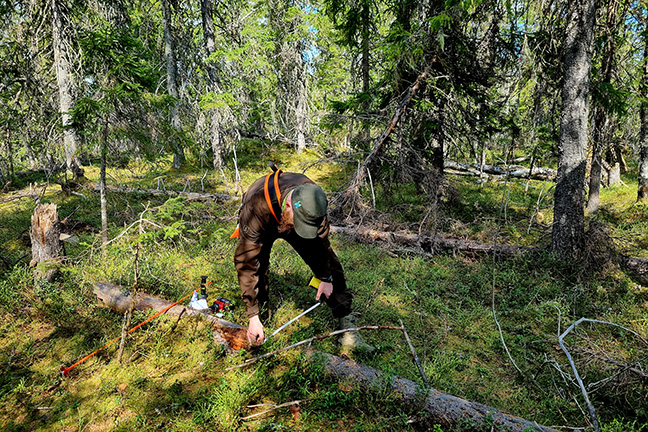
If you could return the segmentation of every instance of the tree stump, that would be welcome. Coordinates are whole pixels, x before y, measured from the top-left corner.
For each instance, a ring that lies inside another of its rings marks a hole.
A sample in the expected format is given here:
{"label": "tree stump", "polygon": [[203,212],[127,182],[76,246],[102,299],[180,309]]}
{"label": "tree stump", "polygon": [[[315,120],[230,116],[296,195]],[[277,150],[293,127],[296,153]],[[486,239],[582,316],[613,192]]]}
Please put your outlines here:
{"label": "tree stump", "polygon": [[34,276],[35,282],[41,279],[45,279],[50,283],[57,274],[61,258],[64,254],[60,236],[61,228],[56,204],[39,204],[34,211],[31,220],[31,227],[30,234],[32,249],[32,259],[30,263],[30,267],[34,267]]}

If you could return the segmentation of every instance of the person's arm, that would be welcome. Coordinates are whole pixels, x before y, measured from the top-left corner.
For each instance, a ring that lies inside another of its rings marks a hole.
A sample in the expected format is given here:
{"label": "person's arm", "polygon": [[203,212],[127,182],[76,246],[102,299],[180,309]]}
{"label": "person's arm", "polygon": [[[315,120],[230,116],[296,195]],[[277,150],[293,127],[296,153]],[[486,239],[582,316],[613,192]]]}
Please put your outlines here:
{"label": "person's arm", "polygon": [[264,338],[263,326],[258,316],[259,311],[256,288],[260,265],[259,257],[263,245],[262,222],[256,215],[251,208],[242,207],[239,217],[239,241],[236,250],[234,260],[235,266],[237,270],[242,299],[246,307],[249,324],[247,335],[250,343],[255,344],[263,342]]}

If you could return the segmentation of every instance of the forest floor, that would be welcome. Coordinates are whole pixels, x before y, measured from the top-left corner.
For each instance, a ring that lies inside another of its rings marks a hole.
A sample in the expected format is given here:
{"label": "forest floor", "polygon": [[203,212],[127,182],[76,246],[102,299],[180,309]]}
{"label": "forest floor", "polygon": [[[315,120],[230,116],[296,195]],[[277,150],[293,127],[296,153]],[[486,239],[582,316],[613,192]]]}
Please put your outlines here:
{"label": "forest floor", "polygon": [[[243,325],[247,324],[232,260],[236,241],[228,239],[236,224],[238,201],[193,201],[144,193],[108,193],[110,238],[114,240],[103,255],[99,248],[99,198],[89,183],[72,196],[42,176],[31,174],[0,195],[0,419],[5,431],[256,430],[432,431],[470,430],[468,423],[451,429],[431,423],[414,407],[402,407],[396,395],[366,392],[345,383],[334,382],[296,350],[288,351],[245,368],[225,370],[254,356],[335,329],[336,323],[327,308],[318,308],[259,349],[226,354],[200,319],[160,317],[129,336],[121,365],[116,359],[116,343],[72,370],[69,378],[61,378],[60,365],[68,366],[120,334],[123,316],[98,306],[91,289],[94,281],[106,281],[132,288],[138,255],[138,290],[174,301],[197,288],[201,274],[210,277],[210,297],[223,296],[236,302],[224,318]],[[426,255],[403,249],[388,250],[332,234],[332,244],[346,270],[360,324],[396,326],[403,320],[432,387],[562,430],[590,426],[587,408],[557,336],[582,316],[618,325],[584,324],[565,338],[605,432],[648,431],[647,347],[627,329],[648,339],[648,291],[601,257],[578,270],[542,251],[507,259],[498,256]],[[448,178],[458,199],[445,199],[438,213],[420,223],[427,211],[427,199],[410,184],[386,191],[376,184],[380,229],[408,229],[482,241],[546,247],[550,240],[552,184],[540,182],[476,183],[469,178]],[[56,203],[78,241],[66,244],[67,259],[57,282],[35,284],[28,264],[30,216],[36,204],[29,190],[43,194],[42,201]],[[634,203],[636,187],[629,173],[624,185],[603,189],[597,222],[618,249],[633,257],[648,258],[648,207]],[[269,331],[314,303],[314,293],[306,286],[312,274],[286,242],[276,242],[271,259],[271,315],[264,323]],[[224,174],[195,167],[176,173],[151,163],[131,163],[125,168],[109,168],[109,184],[150,190],[163,184],[170,189],[236,195],[231,169]],[[422,382],[401,332],[382,330],[362,333],[377,351],[353,359],[392,375]],[[252,148],[238,153],[264,156],[238,159],[243,188],[267,171],[266,162],[272,160],[286,170],[300,171],[318,156],[307,152],[296,158],[287,150]],[[305,172],[332,194],[343,188],[347,173],[333,162],[314,164]],[[301,400],[298,412],[285,407],[255,418],[245,418],[270,406]],[[328,339],[312,344],[315,349],[338,355],[336,342]],[[89,182],[97,182],[98,167],[86,167]],[[135,312],[133,326],[152,314]]]}

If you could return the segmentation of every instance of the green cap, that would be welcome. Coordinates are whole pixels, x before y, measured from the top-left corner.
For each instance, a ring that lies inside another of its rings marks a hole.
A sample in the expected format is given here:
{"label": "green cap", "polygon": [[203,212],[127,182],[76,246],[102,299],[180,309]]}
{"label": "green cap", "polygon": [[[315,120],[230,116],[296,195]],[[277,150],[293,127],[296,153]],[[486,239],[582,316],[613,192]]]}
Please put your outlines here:
{"label": "green cap", "polygon": [[326,216],[328,204],[326,195],[320,186],[312,183],[308,183],[297,186],[292,192],[291,203],[293,212],[294,228],[299,236],[306,239],[314,239],[317,235],[318,229],[324,217]]}

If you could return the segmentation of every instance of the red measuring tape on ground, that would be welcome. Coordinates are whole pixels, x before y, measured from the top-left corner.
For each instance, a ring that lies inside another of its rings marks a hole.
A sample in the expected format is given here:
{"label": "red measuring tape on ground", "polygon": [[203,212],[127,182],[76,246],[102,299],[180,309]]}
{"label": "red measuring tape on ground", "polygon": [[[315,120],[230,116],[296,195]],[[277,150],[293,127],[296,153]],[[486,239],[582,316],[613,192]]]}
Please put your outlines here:
{"label": "red measuring tape on ground", "polygon": [[[100,348],[86,356],[67,368],[61,367],[60,369],[63,377],[68,377],[70,370],[74,368],[80,364],[84,362],[93,356],[113,343],[121,339],[121,336],[110,341],[106,344]],[[193,294],[197,290],[192,290],[192,292],[158,312],[146,320],[132,328],[126,333],[129,334],[137,329],[143,325],[149,322],[160,315],[164,313]]]}

